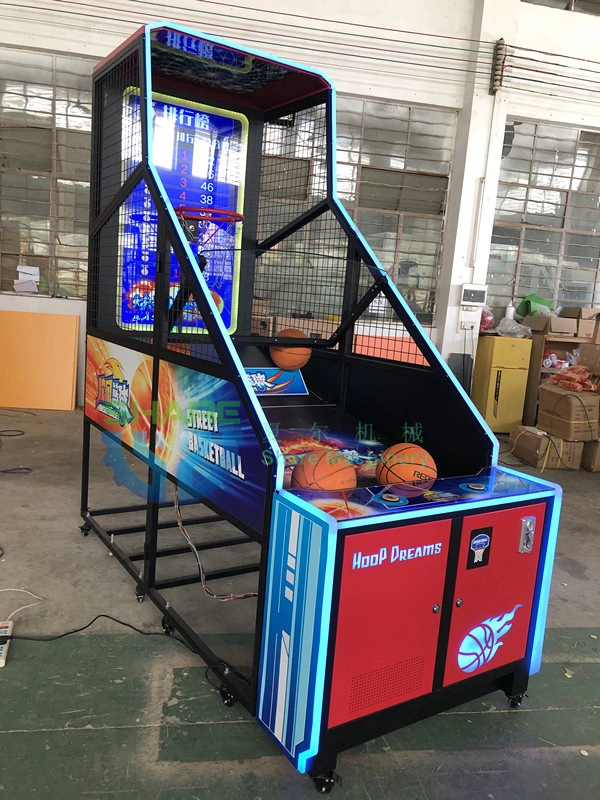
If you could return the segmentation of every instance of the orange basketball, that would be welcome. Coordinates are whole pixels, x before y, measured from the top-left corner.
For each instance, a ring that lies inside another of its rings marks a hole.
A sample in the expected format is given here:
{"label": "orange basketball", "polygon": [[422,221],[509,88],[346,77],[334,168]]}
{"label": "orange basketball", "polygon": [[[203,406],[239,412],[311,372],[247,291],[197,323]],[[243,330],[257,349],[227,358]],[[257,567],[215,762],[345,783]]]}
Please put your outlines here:
{"label": "orange basketball", "polygon": [[[284,347],[280,345],[273,345],[269,350],[271,358],[276,365],[284,370],[292,370],[299,369],[307,363],[311,355],[311,349],[307,347]],[[303,332],[296,329],[285,329],[275,335],[279,337],[292,338],[308,338]]]}
{"label": "orange basketball", "polygon": [[379,485],[394,485],[398,487],[402,495],[406,497],[417,496],[430,488],[437,476],[437,469],[434,459],[424,448],[412,443],[399,443],[386,449],[382,454],[376,468],[376,477]]}
{"label": "orange basketball", "polygon": [[298,463],[294,466],[291,477],[291,485],[295,488],[330,491],[336,491],[355,488],[357,484],[356,471],[350,461],[343,456],[339,451],[322,449],[317,449],[306,452]]}

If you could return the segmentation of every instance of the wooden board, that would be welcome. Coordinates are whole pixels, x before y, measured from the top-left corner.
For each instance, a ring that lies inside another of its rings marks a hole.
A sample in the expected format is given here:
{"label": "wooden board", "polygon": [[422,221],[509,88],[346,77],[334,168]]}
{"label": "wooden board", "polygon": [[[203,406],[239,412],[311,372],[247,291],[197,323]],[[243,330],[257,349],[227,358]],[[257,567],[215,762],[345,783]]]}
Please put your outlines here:
{"label": "wooden board", "polygon": [[75,405],[79,316],[72,316],[23,312],[0,311],[0,406],[10,407],[67,410],[73,410]]}

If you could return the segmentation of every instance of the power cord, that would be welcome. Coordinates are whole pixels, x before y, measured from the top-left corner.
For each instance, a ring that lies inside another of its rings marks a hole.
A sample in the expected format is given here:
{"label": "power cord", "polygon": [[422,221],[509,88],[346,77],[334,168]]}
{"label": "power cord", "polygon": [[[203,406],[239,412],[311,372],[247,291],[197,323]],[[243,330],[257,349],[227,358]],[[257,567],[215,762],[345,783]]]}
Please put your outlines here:
{"label": "power cord", "polygon": [[[98,620],[104,618],[130,629],[144,636],[159,636],[164,638],[166,635],[164,631],[145,631],[133,625],[106,614],[99,614],[84,626],[54,636],[46,637],[35,637],[10,635],[5,637],[8,640],[12,639],[16,640],[42,642],[52,642],[83,631],[89,628]],[[229,672],[245,682],[250,684],[249,678],[226,662],[221,660],[221,665],[226,672]],[[199,653],[183,639],[171,634],[167,638],[178,642],[184,646],[195,655],[199,656]],[[216,668],[208,666],[207,672],[212,671]],[[14,591],[12,590],[0,590],[1,591]]]}
{"label": "power cord", "polygon": [[44,599],[27,590],[18,588],[9,588],[7,589],[0,589],[0,592],[18,592],[25,593],[34,598],[39,602],[34,603],[30,603],[20,607],[11,613],[6,619],[6,621],[10,621],[12,617],[20,611],[30,607],[37,606],[41,601],[42,603]]}
{"label": "power cord", "polygon": [[[10,639],[43,642],[49,642],[58,640],[70,635],[81,632],[92,626],[99,619],[104,618],[126,627],[142,635],[149,636],[159,636],[163,637],[166,635],[164,631],[160,632],[154,631],[145,631],[133,625],[106,614],[99,614],[84,626],[50,637],[38,637],[18,636],[12,635],[5,638]],[[184,640],[174,636],[169,636],[174,640],[182,644],[197,656],[197,652]]]}
{"label": "power cord", "polygon": [[[31,416],[36,417],[37,415],[33,412],[20,409],[15,409],[3,408],[0,412],[0,416],[14,417],[15,416]],[[33,471],[29,468],[20,466],[12,468],[0,470],[0,474],[29,474]],[[25,431],[18,429],[4,429],[0,431],[0,437],[15,437],[25,435]],[[0,447],[2,446],[2,442],[0,440]]]}
{"label": "power cord", "polygon": [[202,587],[207,594],[212,598],[221,602],[228,602],[234,600],[240,600],[258,597],[258,592],[248,592],[241,594],[232,594],[222,595],[214,593],[207,583],[205,571],[197,549],[192,540],[184,524],[181,513],[178,495],[178,488],[176,485],[175,490],[175,498],[174,505],[178,527],[183,535],[195,557]]}

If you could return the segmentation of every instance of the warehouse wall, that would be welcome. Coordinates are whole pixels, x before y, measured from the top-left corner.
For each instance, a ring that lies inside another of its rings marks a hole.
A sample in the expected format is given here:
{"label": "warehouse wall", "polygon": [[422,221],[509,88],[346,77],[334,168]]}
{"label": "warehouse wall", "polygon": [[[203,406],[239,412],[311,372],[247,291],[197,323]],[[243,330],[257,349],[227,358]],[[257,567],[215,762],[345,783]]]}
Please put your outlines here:
{"label": "warehouse wall", "polygon": [[[465,333],[459,326],[459,296],[462,283],[486,283],[489,251],[506,118],[514,116],[600,130],[600,86],[586,80],[581,64],[574,56],[596,60],[600,29],[600,18],[508,0],[421,0],[417,3],[382,2],[378,4],[306,1],[301,8],[292,0],[263,0],[260,8],[215,2],[186,0],[173,9],[151,3],[122,4],[41,0],[34,6],[16,3],[3,7],[0,45],[81,55],[101,59],[143,23],[161,18],[172,9],[171,20],[325,70],[343,93],[460,110],[445,221],[446,230],[438,286],[438,312],[431,336],[444,355],[465,350]],[[488,91],[494,41],[504,37],[510,54],[504,87],[493,97]],[[543,58],[523,48],[560,55],[549,59],[565,79],[566,88],[555,89],[556,77],[547,79],[535,70],[535,58]],[[34,307],[35,299],[5,295],[1,306],[28,310]],[[472,350],[476,338],[472,335],[467,346]]]}

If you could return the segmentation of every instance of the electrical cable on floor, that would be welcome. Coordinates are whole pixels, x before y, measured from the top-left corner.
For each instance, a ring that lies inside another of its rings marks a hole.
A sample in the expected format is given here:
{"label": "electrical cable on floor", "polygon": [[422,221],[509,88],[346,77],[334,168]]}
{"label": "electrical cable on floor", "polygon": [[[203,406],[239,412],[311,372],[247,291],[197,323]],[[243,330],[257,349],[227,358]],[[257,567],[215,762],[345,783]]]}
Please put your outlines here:
{"label": "electrical cable on floor", "polygon": [[[7,636],[6,639],[41,642],[52,642],[83,631],[87,629],[99,619],[104,618],[126,627],[144,636],[159,636],[164,638],[167,634],[163,631],[145,631],[133,625],[106,614],[99,614],[84,626],[54,636],[46,637],[23,636],[15,635]],[[245,682],[250,683],[249,679],[225,661],[222,661],[222,667],[225,672],[229,672]],[[169,633],[168,639],[179,642],[195,655],[201,657],[197,650],[192,647],[187,641]],[[214,667],[208,666],[207,671],[215,671]],[[0,590],[1,591],[15,591],[13,590]],[[25,590],[15,590],[18,591],[27,591]]]}
{"label": "electrical cable on floor", "polygon": [[[0,412],[0,416],[7,416],[9,417],[22,415],[37,416],[34,412],[18,409],[3,408]],[[33,471],[30,468],[20,466],[12,468],[0,470],[0,474],[29,474]],[[0,432],[0,437],[15,437],[25,435],[25,431],[18,429],[2,429]],[[0,447],[3,445],[0,439]]]}
{"label": "electrical cable on floor", "polygon": [[212,598],[221,602],[227,602],[233,600],[238,600],[247,599],[258,596],[258,592],[248,592],[236,595],[232,594],[223,595],[215,594],[207,584],[205,571],[197,549],[184,525],[181,514],[178,496],[178,490],[176,486],[175,491],[175,498],[174,505],[178,527],[186,540],[195,557],[203,589]]}
{"label": "electrical cable on floor", "polygon": [[[106,614],[99,614],[84,626],[54,636],[46,637],[39,637],[12,635],[4,637],[8,640],[16,640],[42,642],[50,642],[58,640],[70,635],[84,631],[92,625],[99,619],[104,618],[126,627],[144,636],[159,636],[164,638],[166,636],[165,631],[145,631],[133,625]],[[225,661],[222,661],[222,667],[224,671],[234,675],[246,683],[250,683],[248,678]],[[178,642],[184,646],[195,655],[200,657],[200,654],[185,640],[171,634],[167,638]],[[37,596],[27,590],[19,589],[0,589],[0,592],[17,591],[29,594],[37,598]],[[23,609],[39,603],[33,603],[18,609],[9,616],[6,621],[9,621],[14,614]],[[209,671],[215,671],[215,667],[208,666],[206,672],[207,676]],[[211,685],[215,685],[207,677],[206,679]],[[40,601],[44,598],[38,598]]]}
{"label": "electrical cable on floor", "polygon": [[36,599],[38,602],[26,604],[27,605],[22,606],[14,611],[7,617],[5,621],[10,621],[12,617],[20,611],[37,605],[43,602],[44,598],[40,597],[29,591],[24,589],[16,588],[9,588],[7,589],[0,589],[0,592],[18,592],[25,593]]}
{"label": "electrical cable on floor", "polygon": [[[54,636],[44,637],[17,636],[13,635],[6,638],[10,639],[30,641],[45,642],[55,641],[70,635],[84,631],[92,625],[99,619],[104,618],[126,627],[142,635],[149,636],[159,636],[163,637],[166,635],[164,631],[145,631],[136,627],[133,625],[106,614],[99,614],[84,626]],[[192,652],[197,655],[197,651],[192,648],[187,642],[177,637],[169,636],[174,640],[179,642],[185,646]],[[1,591],[11,591],[9,590],[0,590]]]}

